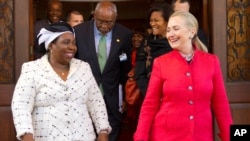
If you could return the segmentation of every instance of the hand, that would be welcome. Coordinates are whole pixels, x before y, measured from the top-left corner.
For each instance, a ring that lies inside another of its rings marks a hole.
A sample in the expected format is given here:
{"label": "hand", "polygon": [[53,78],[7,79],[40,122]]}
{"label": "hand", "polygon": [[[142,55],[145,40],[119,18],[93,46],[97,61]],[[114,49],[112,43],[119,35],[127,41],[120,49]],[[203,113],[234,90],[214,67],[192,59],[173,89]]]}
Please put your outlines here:
{"label": "hand", "polygon": [[33,138],[33,134],[29,133],[24,134],[21,138],[22,138],[22,141],[35,141]]}
{"label": "hand", "polygon": [[108,134],[104,133],[99,133],[97,140],[98,141],[108,141]]}
{"label": "hand", "polygon": [[123,114],[126,110],[127,112],[127,104],[124,100],[122,103],[122,112]]}

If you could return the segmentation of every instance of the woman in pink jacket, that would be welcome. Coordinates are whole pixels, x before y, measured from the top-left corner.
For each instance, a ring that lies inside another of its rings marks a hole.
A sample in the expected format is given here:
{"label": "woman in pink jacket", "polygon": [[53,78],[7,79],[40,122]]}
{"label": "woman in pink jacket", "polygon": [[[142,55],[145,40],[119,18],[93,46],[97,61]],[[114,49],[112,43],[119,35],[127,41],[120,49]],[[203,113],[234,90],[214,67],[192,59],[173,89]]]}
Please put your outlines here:
{"label": "woman in pink jacket", "polygon": [[185,12],[175,12],[169,19],[167,30],[167,38],[171,46],[174,50],[155,59],[147,93],[141,109],[139,121],[136,132],[134,136],[134,141],[213,141],[213,114],[215,117],[220,131],[219,135],[222,141],[229,141],[230,135],[230,125],[232,121],[228,99],[226,93],[218,57],[212,54],[207,53],[207,49],[203,43],[197,37],[198,22],[192,14]]}

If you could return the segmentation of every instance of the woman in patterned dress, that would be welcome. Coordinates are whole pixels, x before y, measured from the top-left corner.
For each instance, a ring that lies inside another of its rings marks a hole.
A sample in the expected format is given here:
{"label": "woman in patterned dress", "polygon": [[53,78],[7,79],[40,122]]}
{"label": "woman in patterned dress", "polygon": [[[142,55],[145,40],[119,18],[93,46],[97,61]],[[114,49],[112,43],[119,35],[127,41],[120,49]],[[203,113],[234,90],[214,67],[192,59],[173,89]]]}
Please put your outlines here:
{"label": "woman in patterned dress", "polygon": [[47,53],[40,59],[33,61],[27,62],[23,64],[21,74],[16,85],[12,101],[12,111],[18,139],[24,141],[92,141],[96,140],[96,134],[98,141],[108,141],[108,134],[112,131],[108,121],[106,108],[104,100],[92,74],[89,64],[83,61],[74,58],[77,49],[75,43],[74,32],[70,25],[64,22],[59,22],[48,25],[48,27],[42,28],[38,36],[39,45],[43,46],[47,49]]}

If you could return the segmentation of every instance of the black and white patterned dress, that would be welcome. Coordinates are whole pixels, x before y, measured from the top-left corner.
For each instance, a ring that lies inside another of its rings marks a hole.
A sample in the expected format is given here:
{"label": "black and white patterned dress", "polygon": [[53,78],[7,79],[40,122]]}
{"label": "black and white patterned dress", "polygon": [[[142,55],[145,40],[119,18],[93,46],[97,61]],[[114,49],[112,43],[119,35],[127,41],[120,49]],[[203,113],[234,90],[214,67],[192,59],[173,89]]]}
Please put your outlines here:
{"label": "black and white patterned dress", "polygon": [[56,73],[48,62],[48,56],[46,54],[40,59],[23,64],[21,74],[15,88],[12,103],[12,111],[18,140],[25,133],[33,133],[34,137],[36,141],[53,141],[57,140],[64,141],[94,141],[96,137],[96,134],[94,130],[93,123],[94,123],[97,133],[103,129],[111,130],[108,120],[106,108],[103,98],[93,76],[89,65],[85,62],[76,59],[72,59],[70,63],[70,71],[67,80],[63,81]]}

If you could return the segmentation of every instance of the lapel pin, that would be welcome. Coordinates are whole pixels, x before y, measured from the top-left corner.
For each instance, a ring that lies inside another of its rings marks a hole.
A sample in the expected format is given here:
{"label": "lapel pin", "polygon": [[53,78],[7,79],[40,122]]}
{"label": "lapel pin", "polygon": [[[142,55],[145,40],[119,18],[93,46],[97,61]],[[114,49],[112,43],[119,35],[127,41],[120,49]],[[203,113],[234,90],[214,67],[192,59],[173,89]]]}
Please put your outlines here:
{"label": "lapel pin", "polygon": [[118,39],[116,39],[116,42],[120,42],[120,40]]}

